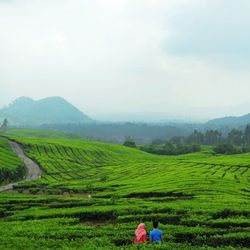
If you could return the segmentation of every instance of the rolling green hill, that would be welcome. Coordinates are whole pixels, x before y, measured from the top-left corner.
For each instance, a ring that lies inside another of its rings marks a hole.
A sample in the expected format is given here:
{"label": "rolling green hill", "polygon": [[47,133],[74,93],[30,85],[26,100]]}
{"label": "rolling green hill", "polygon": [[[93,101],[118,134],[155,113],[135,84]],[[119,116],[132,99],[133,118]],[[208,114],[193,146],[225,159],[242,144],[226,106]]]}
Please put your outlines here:
{"label": "rolling green hill", "polygon": [[[43,169],[44,174],[40,180],[21,184],[16,187],[17,193],[6,193],[0,194],[0,210],[1,218],[0,237],[1,241],[0,247],[7,249],[48,249],[125,249],[138,249],[130,243],[138,223],[142,221],[146,223],[148,232],[151,228],[151,222],[154,218],[160,221],[160,227],[164,231],[165,243],[153,249],[212,249],[218,247],[222,249],[248,249],[250,237],[250,212],[249,203],[250,197],[249,180],[250,154],[227,156],[214,156],[207,147],[204,152],[178,156],[157,156],[123,146],[80,139],[54,138],[50,136],[45,137],[35,136],[35,132],[27,130],[17,131],[8,135],[22,144],[27,155],[37,161]],[[153,245],[147,244],[139,249],[151,249]]]}

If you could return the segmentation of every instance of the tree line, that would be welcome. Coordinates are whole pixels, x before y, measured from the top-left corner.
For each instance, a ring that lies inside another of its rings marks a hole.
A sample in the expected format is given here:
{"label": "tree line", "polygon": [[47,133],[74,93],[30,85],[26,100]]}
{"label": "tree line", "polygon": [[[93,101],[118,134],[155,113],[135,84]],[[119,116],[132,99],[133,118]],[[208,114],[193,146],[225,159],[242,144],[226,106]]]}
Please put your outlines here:
{"label": "tree line", "polygon": [[167,141],[162,141],[161,139],[157,139],[152,141],[151,144],[144,144],[137,146],[135,142],[132,137],[127,137],[127,138],[122,145],[134,148],[137,148],[143,151],[154,154],[163,155],[176,155],[190,153],[194,152],[198,152],[202,149],[200,145],[194,145],[174,144],[166,140]]}
{"label": "tree line", "polygon": [[199,145],[189,145],[173,144],[169,142],[165,142],[164,144],[154,145],[155,144],[143,145],[139,146],[139,150],[140,149],[146,152],[161,155],[177,155],[190,153],[197,152],[201,151],[201,146]]}
{"label": "tree line", "polygon": [[[223,136],[221,132],[217,130],[208,130],[204,132],[194,130],[190,135],[186,136],[174,136],[168,140],[160,139],[162,138],[153,139],[150,144],[140,145],[138,148],[144,151],[155,154],[166,155],[174,155],[190,153],[195,152],[199,152],[201,149],[201,145],[213,146],[214,153],[221,154],[228,154],[245,153],[250,152],[250,125],[248,125],[242,130],[233,128],[227,135]],[[124,143],[125,146],[136,147],[135,141],[129,136]]]}
{"label": "tree line", "polygon": [[203,133],[197,130],[196,130],[188,136],[187,137],[179,136],[172,137],[172,138],[168,141],[174,144],[189,144],[208,145],[212,145],[225,144],[229,144],[239,146],[249,146],[250,144],[250,125],[248,125],[243,129],[245,130],[241,130],[234,128],[225,136],[223,136],[221,132],[217,130],[207,130],[207,131]]}
{"label": "tree line", "polygon": [[189,134],[196,128],[192,125],[162,124],[157,124],[135,123],[131,122],[111,123],[103,123],[95,122],[97,123],[83,124],[49,124],[41,126],[40,128],[47,129],[59,130],[72,133],[92,139],[97,140],[121,144],[125,141],[127,136],[131,136],[137,144],[151,143],[152,138],[164,138],[168,139],[175,135],[181,135],[185,136]]}

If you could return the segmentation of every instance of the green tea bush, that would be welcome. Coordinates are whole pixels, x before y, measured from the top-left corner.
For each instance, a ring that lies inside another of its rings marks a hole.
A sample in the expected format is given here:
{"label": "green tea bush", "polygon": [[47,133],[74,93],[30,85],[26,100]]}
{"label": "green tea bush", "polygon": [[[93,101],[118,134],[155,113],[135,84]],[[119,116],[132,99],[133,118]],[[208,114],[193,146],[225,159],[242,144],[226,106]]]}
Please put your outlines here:
{"label": "green tea bush", "polygon": [[[198,249],[215,250],[247,249],[249,240],[249,170],[250,154],[232,155],[214,155],[210,149],[202,147],[202,151],[188,154],[166,156],[150,154],[137,149],[107,143],[65,138],[42,137],[36,138],[33,130],[32,137],[15,135],[15,140],[25,145],[25,154],[37,160],[44,170],[44,174],[40,180],[19,184],[12,193],[0,193],[0,212],[3,216],[0,222],[0,249],[137,249],[173,249],[194,250]],[[152,220],[160,221],[159,228],[164,232],[164,243],[160,245],[145,244],[138,246],[131,243],[135,230],[140,222],[145,222],[147,233],[152,229]],[[24,192],[19,195],[18,190]]]}

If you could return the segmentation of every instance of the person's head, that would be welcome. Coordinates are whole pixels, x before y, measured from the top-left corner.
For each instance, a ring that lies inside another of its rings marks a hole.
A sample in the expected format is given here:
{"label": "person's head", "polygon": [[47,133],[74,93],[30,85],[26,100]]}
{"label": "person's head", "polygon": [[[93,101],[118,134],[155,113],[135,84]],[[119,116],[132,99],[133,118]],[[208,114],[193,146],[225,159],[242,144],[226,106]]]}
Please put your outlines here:
{"label": "person's head", "polygon": [[137,229],[145,229],[145,224],[143,223],[141,223],[139,224]]}
{"label": "person's head", "polygon": [[153,228],[158,228],[158,221],[153,221]]}

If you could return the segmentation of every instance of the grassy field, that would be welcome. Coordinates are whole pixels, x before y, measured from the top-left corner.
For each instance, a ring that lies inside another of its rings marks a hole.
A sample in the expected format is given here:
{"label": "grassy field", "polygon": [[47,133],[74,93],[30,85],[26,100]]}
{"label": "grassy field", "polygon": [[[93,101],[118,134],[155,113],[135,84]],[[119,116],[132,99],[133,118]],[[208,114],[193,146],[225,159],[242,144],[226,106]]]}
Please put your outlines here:
{"label": "grassy field", "polygon": [[25,169],[22,162],[13,151],[10,146],[7,139],[5,138],[0,137],[0,184],[7,183],[10,181],[21,179],[25,173]]}
{"label": "grassy field", "polygon": [[43,175],[40,180],[21,184],[15,188],[16,192],[0,194],[0,249],[7,249],[147,249],[152,249],[151,243],[138,247],[131,244],[134,232],[139,222],[146,222],[147,231],[151,230],[151,222],[154,218],[160,221],[160,227],[163,231],[165,240],[164,244],[152,247],[156,249],[245,249],[250,248],[250,190],[249,186],[250,172],[250,154],[245,154],[229,156],[214,156],[209,148],[205,148],[202,152],[178,156],[161,156],[153,155],[134,149],[123,146],[80,139],[71,139],[68,135],[56,132],[42,132],[34,130],[13,130],[8,132],[8,136],[22,144],[27,155],[38,162],[43,170]]}

